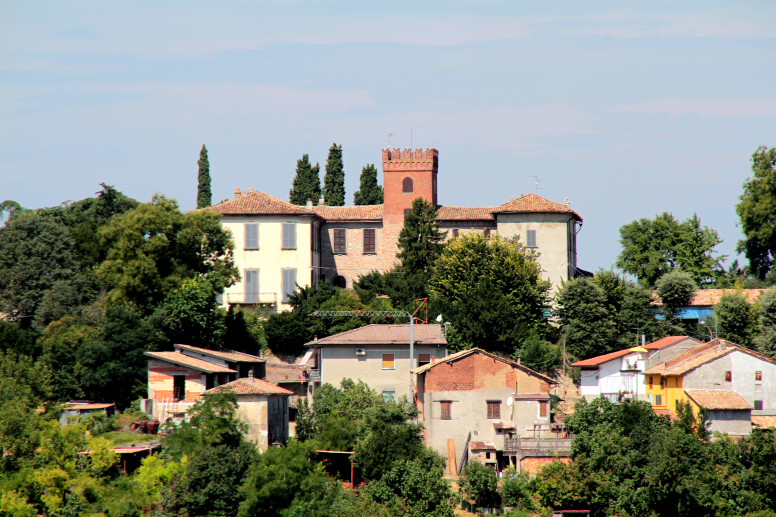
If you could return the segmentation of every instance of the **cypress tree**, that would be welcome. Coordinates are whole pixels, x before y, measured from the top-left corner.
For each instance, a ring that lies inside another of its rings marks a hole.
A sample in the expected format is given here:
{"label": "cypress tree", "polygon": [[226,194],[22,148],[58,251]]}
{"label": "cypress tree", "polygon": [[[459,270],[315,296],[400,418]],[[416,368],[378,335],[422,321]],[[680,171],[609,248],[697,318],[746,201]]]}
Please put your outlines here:
{"label": "cypress tree", "polygon": [[383,203],[383,188],[377,182],[377,170],[373,164],[368,164],[362,168],[360,179],[360,189],[354,193],[354,205],[374,205]]}
{"label": "cypress tree", "polygon": [[209,163],[207,150],[205,145],[203,144],[198,162],[198,179],[197,202],[197,208],[204,208],[211,205],[212,196],[211,191],[211,179],[209,171]]}
{"label": "cypress tree", "polygon": [[321,193],[319,174],[319,165],[311,166],[308,154],[304,154],[302,158],[297,160],[296,175],[293,180],[292,188],[289,193],[289,199],[291,203],[298,205],[305,205],[309,199],[314,203],[318,203]]}
{"label": "cypress tree", "polygon": [[331,206],[343,206],[345,203],[345,196],[344,175],[342,155],[342,147],[333,142],[329,150],[325,171],[323,192],[326,205]]}
{"label": "cypress tree", "polygon": [[446,232],[439,230],[440,224],[436,217],[436,208],[430,203],[421,198],[417,198],[413,202],[412,208],[406,213],[403,227],[399,235],[397,257],[400,261],[403,272],[422,273],[429,273],[434,262],[441,253]]}

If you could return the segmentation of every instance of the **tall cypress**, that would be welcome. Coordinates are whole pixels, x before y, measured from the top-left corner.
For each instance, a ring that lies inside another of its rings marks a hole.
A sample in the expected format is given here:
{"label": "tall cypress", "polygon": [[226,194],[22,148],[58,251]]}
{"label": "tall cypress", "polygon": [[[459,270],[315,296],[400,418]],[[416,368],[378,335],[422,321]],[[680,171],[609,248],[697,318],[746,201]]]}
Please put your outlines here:
{"label": "tall cypress", "polygon": [[198,179],[197,202],[197,208],[204,208],[210,206],[212,201],[211,184],[211,179],[209,171],[209,165],[208,154],[206,146],[203,144],[198,162]]}
{"label": "tall cypress", "polygon": [[291,203],[298,205],[305,205],[309,199],[314,203],[318,203],[321,193],[319,174],[319,165],[311,166],[308,154],[304,154],[302,158],[297,161],[296,174],[293,180],[292,188],[289,193],[289,199]]}
{"label": "tall cypress", "polygon": [[325,169],[324,184],[323,190],[324,194],[325,204],[329,206],[343,206],[345,203],[345,196],[344,175],[342,153],[342,147],[333,142],[329,150],[328,156]]}
{"label": "tall cypress", "polygon": [[360,179],[360,189],[354,193],[354,205],[374,205],[383,203],[383,188],[377,182],[377,170],[374,164],[368,164],[362,168]]}

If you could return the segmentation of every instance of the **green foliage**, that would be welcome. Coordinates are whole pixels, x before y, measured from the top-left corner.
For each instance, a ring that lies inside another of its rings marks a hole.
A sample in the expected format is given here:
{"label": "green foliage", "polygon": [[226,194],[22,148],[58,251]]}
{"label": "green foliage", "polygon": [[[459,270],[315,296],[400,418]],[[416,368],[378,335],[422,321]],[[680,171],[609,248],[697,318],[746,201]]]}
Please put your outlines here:
{"label": "green foliage", "polygon": [[188,455],[204,447],[216,447],[221,445],[234,449],[240,446],[243,441],[243,433],[246,429],[245,425],[236,414],[237,406],[237,398],[233,391],[226,389],[219,389],[196,402],[188,412],[188,419],[179,425],[173,427],[170,433],[162,440],[167,452],[170,457],[177,458]]}
{"label": "green foliage", "polygon": [[625,225],[620,228],[622,251],[616,262],[617,267],[638,278],[639,283],[647,287],[655,286],[658,279],[664,275],[676,269],[680,269],[688,273],[698,285],[710,284],[719,273],[724,256],[714,256],[715,248],[721,241],[716,231],[701,225],[697,214],[685,221],[679,222],[667,211],[651,220],[644,218]]}
{"label": "green foliage", "polygon": [[293,180],[292,188],[289,193],[289,199],[291,203],[298,205],[304,205],[311,200],[313,204],[317,204],[321,196],[321,191],[319,175],[319,165],[311,166],[309,159],[308,154],[304,154],[302,158],[297,161],[296,174]]}
{"label": "green foliage", "polygon": [[400,268],[404,274],[421,273],[429,274],[432,266],[440,255],[446,233],[439,230],[439,223],[436,218],[436,207],[421,198],[413,200],[412,208],[406,213],[403,226],[398,239],[398,250],[397,257],[400,262]]}
{"label": "green foliage", "polygon": [[760,333],[754,340],[758,351],[772,358],[776,358],[776,288],[771,288],[764,292],[758,301],[757,315]]}
{"label": "green foliage", "polygon": [[776,148],[769,148],[761,146],[756,149],[751,158],[753,176],[744,182],[740,201],[736,207],[736,211],[740,219],[745,239],[738,242],[737,251],[745,253],[748,260],[750,269],[759,279],[764,279],[773,266],[774,256],[776,256],[776,227],[774,223],[776,219]]}
{"label": "green foliage", "polygon": [[477,461],[472,461],[467,464],[459,481],[464,492],[469,498],[474,499],[477,507],[500,507],[500,495],[498,491],[498,479],[494,468]]}
{"label": "green foliage", "polygon": [[323,195],[326,206],[343,206],[345,203],[345,185],[344,183],[345,177],[343,168],[342,147],[334,142],[330,148],[325,168]]}
{"label": "green foliage", "polygon": [[247,477],[240,490],[244,498],[238,513],[239,517],[302,515],[330,515],[329,510],[336,499],[341,489],[338,483],[324,472],[322,464],[312,461],[313,443],[304,443],[291,439],[284,447],[273,447],[264,452],[249,470]]}
{"label": "green foliage", "polygon": [[354,205],[375,205],[383,203],[383,187],[377,183],[377,170],[373,164],[368,164],[361,169],[360,182],[359,190],[354,193]]}
{"label": "green foliage", "polygon": [[217,349],[221,348],[226,328],[223,313],[219,308],[216,298],[217,294],[211,282],[200,277],[194,277],[183,281],[180,287],[169,293],[157,310],[156,318],[161,324],[169,340],[174,343],[182,343],[209,348]]}
{"label": "green foliage", "polygon": [[514,354],[515,359],[519,358],[522,365],[540,372],[551,372],[561,365],[561,352],[560,347],[545,340],[537,332],[532,332],[523,343],[521,348]]}
{"label": "green foliage", "polygon": [[713,307],[717,320],[717,330],[718,336],[729,341],[749,347],[752,343],[752,339],[755,332],[757,321],[754,308],[748,302],[745,296],[739,293],[724,293],[717,304]]}
{"label": "green foliage", "polygon": [[558,294],[555,314],[561,329],[561,339],[565,340],[566,351],[573,356],[583,359],[611,352],[616,344],[614,340],[615,325],[610,317],[606,296],[603,290],[589,278],[576,278],[564,284]]}
{"label": "green foliage", "polygon": [[17,324],[0,320],[0,350],[7,351],[11,351],[32,357],[37,357],[41,352],[41,348],[37,340],[37,336],[33,331],[23,329]]}
{"label": "green foliage", "polygon": [[514,350],[515,343],[521,343],[534,331],[544,336],[547,332],[548,292],[550,288],[550,283],[542,278],[540,268],[525,247],[515,240],[507,240],[498,236],[486,237],[478,233],[471,233],[450,241],[436,262],[430,284],[432,295],[447,321],[451,322],[464,343],[493,351],[511,354]]}
{"label": "green foliage", "polygon": [[206,146],[203,144],[198,162],[198,178],[197,201],[197,208],[200,209],[210,206],[212,198],[211,189],[211,180],[209,168],[208,152]]}
{"label": "green foliage", "polygon": [[667,319],[672,319],[676,317],[680,308],[688,306],[698,289],[697,285],[688,272],[681,271],[673,271],[662,276],[656,283],[656,291],[661,302],[661,311]]}
{"label": "green foliage", "polygon": [[504,505],[517,509],[528,510],[536,510],[536,505],[534,498],[535,489],[532,477],[525,473],[518,473],[515,468],[510,466],[504,473],[501,482],[498,487],[498,492]]}
{"label": "green foliage", "polygon": [[199,275],[210,281],[216,290],[231,285],[237,277],[238,273],[234,265],[231,251],[233,244],[229,233],[222,228],[217,214],[206,211],[197,211],[186,214],[181,213],[176,202],[156,195],[151,202],[140,204],[137,208],[116,216],[100,229],[99,233],[102,245],[108,248],[107,258],[96,270],[98,278],[109,287],[108,297],[109,303],[134,304],[146,315],[171,292],[182,285],[185,280]]}
{"label": "green foliage", "polygon": [[178,482],[172,483],[165,499],[164,508],[175,515],[208,516],[216,517],[237,515],[239,505],[245,499],[239,489],[244,480],[253,461],[257,456],[255,447],[249,443],[243,443],[235,448],[223,445],[215,446],[207,446],[193,451],[186,464],[183,474]]}
{"label": "green foliage", "polygon": [[390,508],[398,515],[413,517],[452,517],[455,500],[449,486],[442,476],[443,468],[441,458],[433,457],[397,460],[392,466],[381,478],[368,484],[363,490],[366,495],[378,503],[384,504]]}

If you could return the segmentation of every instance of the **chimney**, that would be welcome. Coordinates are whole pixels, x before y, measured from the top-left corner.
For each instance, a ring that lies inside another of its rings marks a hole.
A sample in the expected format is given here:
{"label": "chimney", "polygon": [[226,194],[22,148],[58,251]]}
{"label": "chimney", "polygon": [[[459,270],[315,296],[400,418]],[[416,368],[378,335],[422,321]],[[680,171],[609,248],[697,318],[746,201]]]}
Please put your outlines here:
{"label": "chimney", "polygon": [[569,208],[570,207],[570,203],[569,198],[565,198],[563,203],[565,207]]}
{"label": "chimney", "polygon": [[243,193],[239,187],[236,187],[235,190],[234,194],[234,198],[237,199],[241,197]]}
{"label": "chimney", "polygon": [[307,201],[306,208],[308,209],[312,209],[313,205],[312,200],[308,199]]}
{"label": "chimney", "polygon": [[325,201],[324,197],[321,197],[318,202],[319,207],[320,206],[324,206],[325,205]]}
{"label": "chimney", "polygon": [[248,376],[249,380],[254,380],[254,373],[253,369],[250,369],[248,373]]}

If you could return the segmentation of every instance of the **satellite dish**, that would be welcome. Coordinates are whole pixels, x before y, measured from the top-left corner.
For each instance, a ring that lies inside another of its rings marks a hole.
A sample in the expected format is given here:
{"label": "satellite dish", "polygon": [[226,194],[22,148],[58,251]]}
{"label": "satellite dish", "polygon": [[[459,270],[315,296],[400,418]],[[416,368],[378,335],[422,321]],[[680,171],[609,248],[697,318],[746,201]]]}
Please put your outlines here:
{"label": "satellite dish", "polygon": [[436,318],[435,320],[438,322],[442,322],[442,316],[440,313]]}
{"label": "satellite dish", "polygon": [[509,396],[506,402],[507,406],[511,406],[513,404],[514,400],[512,396]]}

